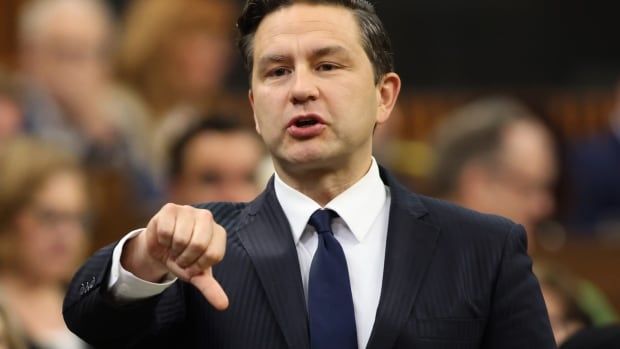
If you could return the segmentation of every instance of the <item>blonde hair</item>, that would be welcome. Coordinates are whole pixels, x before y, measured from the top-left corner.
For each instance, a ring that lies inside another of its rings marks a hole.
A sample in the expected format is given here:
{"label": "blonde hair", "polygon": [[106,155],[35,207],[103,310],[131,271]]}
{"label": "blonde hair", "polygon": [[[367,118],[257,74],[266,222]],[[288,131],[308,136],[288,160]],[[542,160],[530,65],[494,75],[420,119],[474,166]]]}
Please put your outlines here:
{"label": "blonde hair", "polygon": [[15,215],[31,202],[36,193],[49,177],[61,171],[72,171],[78,173],[82,173],[76,158],[70,154],[42,141],[26,137],[18,137],[0,145],[0,234],[11,228]]}
{"label": "blonde hair", "polygon": [[227,36],[233,34],[234,26],[233,14],[234,7],[229,0],[136,0],[132,5],[125,20],[124,31],[120,45],[117,63],[117,69],[121,79],[138,91],[157,112],[167,107],[168,101],[161,100],[171,96],[170,88],[162,79],[162,69],[167,65],[165,52],[166,45],[179,36],[192,31],[204,31]]}

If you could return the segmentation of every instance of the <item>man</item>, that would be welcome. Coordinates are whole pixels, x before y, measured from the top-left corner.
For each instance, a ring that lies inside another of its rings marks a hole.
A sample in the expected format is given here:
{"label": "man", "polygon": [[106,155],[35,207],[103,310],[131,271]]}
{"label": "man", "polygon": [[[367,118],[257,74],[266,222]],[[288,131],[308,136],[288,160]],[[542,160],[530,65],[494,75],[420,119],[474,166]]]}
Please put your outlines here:
{"label": "man", "polygon": [[528,239],[530,250],[534,245],[533,234],[538,224],[552,214],[555,206],[553,191],[557,176],[557,161],[553,139],[546,126],[521,104],[513,99],[505,97],[489,97],[477,100],[459,109],[447,118],[437,132],[435,143],[435,165],[431,177],[436,195],[477,211],[505,216],[524,226],[529,235]]}
{"label": "man", "polygon": [[167,205],[149,222],[148,228],[129,234],[126,239],[97,253],[77,274],[67,295],[63,311],[69,327],[88,341],[103,347],[284,348],[553,348],[554,344],[538,284],[525,251],[524,229],[504,219],[482,215],[409,193],[371,158],[373,129],[388,119],[400,89],[400,78],[393,72],[389,41],[380,21],[367,1],[281,1],[249,0],[239,20],[240,45],[251,74],[250,101],[254,110],[257,130],[272,155],[277,174],[258,198],[247,205],[218,203],[198,206],[207,210]]}
{"label": "man", "polygon": [[96,0],[36,0],[27,2],[20,13],[18,34],[20,66],[24,82],[22,103],[24,130],[29,134],[56,144],[75,154],[85,165],[113,169],[122,169],[124,174],[147,188],[138,194],[149,199],[149,190],[154,190],[147,157],[147,148],[145,136],[146,116],[138,102],[122,89],[114,85],[110,72],[113,35],[113,24],[105,5]]}
{"label": "man", "polygon": [[167,183],[170,201],[178,204],[185,205],[219,201],[237,202],[248,201],[256,197],[259,193],[257,178],[259,167],[264,154],[263,146],[254,134],[228,118],[216,116],[190,126],[173,145],[170,151],[169,167]]}
{"label": "man", "polygon": [[[123,199],[115,199],[122,195],[96,195],[102,202],[101,221],[108,225],[111,220],[105,216],[116,216],[115,211],[123,211],[127,217],[145,217],[152,214],[161,204],[161,193],[153,171],[147,138],[147,116],[140,102],[124,89],[114,84],[111,73],[114,26],[104,2],[96,0],[34,0],[25,2],[20,11],[18,32],[20,69],[24,82],[23,95],[21,99],[24,131],[28,134],[59,146],[76,155],[85,166],[95,174],[94,182],[104,181],[107,186],[111,183],[108,178],[113,177],[125,194]],[[109,236],[109,228],[105,233],[97,232],[96,236]],[[139,206],[129,202],[134,200],[141,202]],[[116,192],[112,186],[110,193]]]}

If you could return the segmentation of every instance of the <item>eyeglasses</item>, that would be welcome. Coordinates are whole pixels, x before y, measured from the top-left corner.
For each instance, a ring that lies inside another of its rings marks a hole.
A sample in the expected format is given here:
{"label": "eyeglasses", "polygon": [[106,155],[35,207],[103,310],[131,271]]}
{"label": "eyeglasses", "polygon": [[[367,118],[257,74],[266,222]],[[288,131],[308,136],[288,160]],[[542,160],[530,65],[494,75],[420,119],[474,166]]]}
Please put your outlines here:
{"label": "eyeglasses", "polygon": [[50,207],[46,207],[39,205],[35,205],[30,208],[30,212],[37,221],[46,226],[53,227],[57,227],[69,224],[79,225],[82,228],[86,229],[90,227],[92,222],[92,217],[90,214],[81,212],[64,212]]}

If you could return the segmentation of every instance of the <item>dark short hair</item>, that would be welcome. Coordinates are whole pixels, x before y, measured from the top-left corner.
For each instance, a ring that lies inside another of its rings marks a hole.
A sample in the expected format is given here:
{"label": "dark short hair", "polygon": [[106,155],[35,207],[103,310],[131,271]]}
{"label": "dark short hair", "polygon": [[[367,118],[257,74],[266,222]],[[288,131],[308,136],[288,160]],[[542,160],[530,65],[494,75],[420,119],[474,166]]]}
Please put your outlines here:
{"label": "dark short hair", "polygon": [[237,26],[239,34],[238,45],[243,58],[244,64],[251,76],[253,65],[253,41],[257,28],[265,17],[278,9],[300,3],[340,6],[351,10],[357,19],[362,39],[362,44],[366,53],[372,64],[376,84],[386,74],[394,71],[393,53],[391,43],[388,35],[372,4],[365,0],[248,0],[237,22]]}
{"label": "dark short hair", "polygon": [[173,143],[170,149],[169,154],[168,179],[173,179],[178,177],[182,173],[184,165],[184,153],[189,143],[195,138],[201,134],[211,132],[229,134],[239,132],[249,132],[246,128],[241,125],[234,117],[230,117],[219,114],[203,118],[199,121],[188,126],[185,130]]}

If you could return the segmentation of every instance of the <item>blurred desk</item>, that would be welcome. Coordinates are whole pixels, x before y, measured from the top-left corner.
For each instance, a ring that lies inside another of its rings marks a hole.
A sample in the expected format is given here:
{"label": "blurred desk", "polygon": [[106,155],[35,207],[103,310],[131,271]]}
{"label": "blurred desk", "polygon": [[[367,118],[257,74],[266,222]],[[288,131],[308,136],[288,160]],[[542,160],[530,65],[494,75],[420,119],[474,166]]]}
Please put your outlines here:
{"label": "blurred desk", "polygon": [[569,238],[563,246],[557,251],[546,251],[540,248],[534,253],[534,258],[552,262],[566,268],[571,272],[592,282],[604,292],[617,311],[620,310],[620,241],[603,241],[594,239],[580,238]]}

